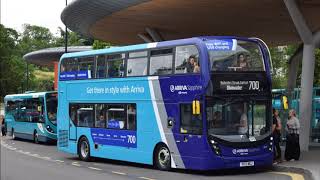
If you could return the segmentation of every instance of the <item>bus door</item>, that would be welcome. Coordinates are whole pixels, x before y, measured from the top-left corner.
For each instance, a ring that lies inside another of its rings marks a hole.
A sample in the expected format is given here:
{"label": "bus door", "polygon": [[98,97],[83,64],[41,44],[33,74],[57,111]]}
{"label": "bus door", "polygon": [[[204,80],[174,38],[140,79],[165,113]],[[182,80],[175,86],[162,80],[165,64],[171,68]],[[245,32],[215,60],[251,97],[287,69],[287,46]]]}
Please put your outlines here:
{"label": "bus door", "polygon": [[68,117],[69,121],[68,120],[69,124],[69,139],[71,140],[75,140],[76,142],[77,138],[77,124],[78,120],[77,111],[78,108],[77,105],[69,105],[69,119]]}
{"label": "bus door", "polygon": [[[203,139],[204,137],[202,133],[203,131],[203,124],[202,115],[199,111],[198,113],[193,112],[193,107],[192,103],[188,104],[180,104],[180,123],[179,132],[177,133],[177,137],[176,142],[179,148],[181,156],[199,157],[202,153],[200,149],[203,149],[204,143]],[[200,104],[198,100],[199,109],[198,109],[200,112]]]}

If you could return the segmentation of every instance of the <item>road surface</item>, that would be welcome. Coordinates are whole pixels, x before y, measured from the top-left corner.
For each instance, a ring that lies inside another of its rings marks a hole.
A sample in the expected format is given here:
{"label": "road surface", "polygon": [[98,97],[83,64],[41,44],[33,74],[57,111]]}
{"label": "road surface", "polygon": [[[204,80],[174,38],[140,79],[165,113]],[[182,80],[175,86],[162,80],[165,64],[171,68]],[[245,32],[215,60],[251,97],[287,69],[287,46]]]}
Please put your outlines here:
{"label": "road surface", "polygon": [[1,180],[44,180],[42,179],[51,180],[101,180],[111,179],[114,180],[192,180],[256,180],[297,180],[303,179],[301,175],[286,173],[275,172],[268,170],[261,170],[257,172],[254,170],[248,170],[208,172],[204,172],[180,170],[175,170],[167,172],[157,170],[150,166],[102,159],[97,159],[93,162],[82,162],[75,156],[70,155],[58,152],[55,145],[34,144],[33,142],[18,140],[13,140],[9,137],[3,138],[2,136],[1,141]]}

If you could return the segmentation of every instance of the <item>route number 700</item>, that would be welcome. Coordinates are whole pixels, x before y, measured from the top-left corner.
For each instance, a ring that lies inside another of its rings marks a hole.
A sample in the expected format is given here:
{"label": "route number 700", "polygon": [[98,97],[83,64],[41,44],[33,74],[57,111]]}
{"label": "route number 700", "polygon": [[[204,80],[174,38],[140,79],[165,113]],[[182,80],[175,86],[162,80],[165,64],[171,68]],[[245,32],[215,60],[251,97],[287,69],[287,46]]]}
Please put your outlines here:
{"label": "route number 700", "polygon": [[249,81],[249,90],[259,90],[259,81]]}

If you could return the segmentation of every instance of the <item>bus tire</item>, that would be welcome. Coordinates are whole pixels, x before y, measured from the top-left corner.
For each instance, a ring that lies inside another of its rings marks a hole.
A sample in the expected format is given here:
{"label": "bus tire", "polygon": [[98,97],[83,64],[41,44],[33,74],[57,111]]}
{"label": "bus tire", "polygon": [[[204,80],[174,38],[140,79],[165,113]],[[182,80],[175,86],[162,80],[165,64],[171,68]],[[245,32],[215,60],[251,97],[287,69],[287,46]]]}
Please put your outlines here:
{"label": "bus tire", "polygon": [[171,169],[171,156],[169,148],[166,146],[161,144],[157,146],[154,156],[155,156],[154,158],[155,162],[154,163],[157,169],[164,171],[167,171]]}
{"label": "bus tire", "polygon": [[34,130],[34,134],[33,137],[34,143],[39,144],[39,135],[36,130],[35,132]]}
{"label": "bus tire", "polygon": [[78,143],[78,155],[81,160],[85,161],[89,161],[91,160],[90,153],[90,145],[88,139],[84,136],[82,137],[81,137]]}
{"label": "bus tire", "polygon": [[13,127],[11,131],[12,139],[15,140],[16,138],[15,134],[14,131]]}

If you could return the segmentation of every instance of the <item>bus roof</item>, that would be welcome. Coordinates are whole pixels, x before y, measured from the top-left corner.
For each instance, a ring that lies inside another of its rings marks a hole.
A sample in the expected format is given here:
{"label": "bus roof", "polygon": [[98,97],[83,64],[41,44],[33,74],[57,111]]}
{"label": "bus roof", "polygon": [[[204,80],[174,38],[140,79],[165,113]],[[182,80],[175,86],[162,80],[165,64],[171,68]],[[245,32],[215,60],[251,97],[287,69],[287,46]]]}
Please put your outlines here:
{"label": "bus roof", "polygon": [[6,95],[4,99],[6,100],[11,99],[27,98],[31,98],[44,97],[46,94],[51,93],[55,93],[55,91],[50,91],[46,92],[42,92],[28,93],[18,94],[14,94]]}
{"label": "bus roof", "polygon": [[158,42],[148,43],[133,45],[117,47],[113,47],[102,49],[86,51],[70,53],[66,53],[61,56],[60,61],[65,58],[70,58],[87,56],[91,56],[110,53],[117,53],[130,51],[134,51],[145,50],[151,48],[162,48],[171,46],[180,45],[194,44],[197,42],[203,41],[205,39],[221,39],[219,40],[228,39],[235,39],[253,41],[262,41],[257,38],[250,38],[231,36],[204,36],[202,37],[196,37],[184,39],[166,41]]}

